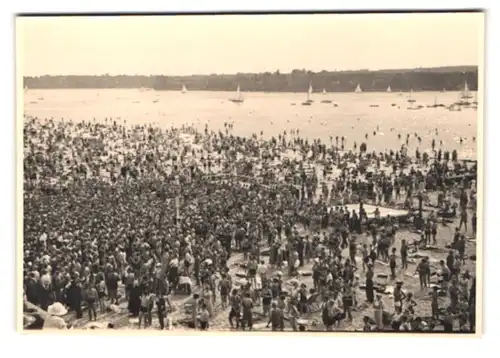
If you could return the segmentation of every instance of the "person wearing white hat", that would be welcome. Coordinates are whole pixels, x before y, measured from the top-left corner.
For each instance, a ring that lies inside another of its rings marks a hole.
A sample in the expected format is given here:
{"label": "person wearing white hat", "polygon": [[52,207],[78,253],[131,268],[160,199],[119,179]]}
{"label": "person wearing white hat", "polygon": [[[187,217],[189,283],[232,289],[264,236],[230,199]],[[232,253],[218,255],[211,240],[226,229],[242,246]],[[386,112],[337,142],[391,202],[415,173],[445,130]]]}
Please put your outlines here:
{"label": "person wearing white hat", "polygon": [[44,321],[43,330],[63,329],[67,329],[68,328],[66,323],[62,317],[67,313],[67,309],[60,302],[56,302],[49,306],[47,310],[47,316]]}

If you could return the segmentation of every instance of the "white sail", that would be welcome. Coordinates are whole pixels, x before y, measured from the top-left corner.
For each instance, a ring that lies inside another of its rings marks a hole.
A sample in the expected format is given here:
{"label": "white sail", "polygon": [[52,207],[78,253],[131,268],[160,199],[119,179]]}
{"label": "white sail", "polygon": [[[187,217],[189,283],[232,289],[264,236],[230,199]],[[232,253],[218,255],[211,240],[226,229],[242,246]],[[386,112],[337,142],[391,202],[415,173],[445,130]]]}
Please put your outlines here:
{"label": "white sail", "polygon": [[324,87],[322,94],[325,95],[327,93],[325,88]]}
{"label": "white sail", "polygon": [[183,94],[187,92],[186,86],[184,85],[183,84],[181,92],[183,93]]}
{"label": "white sail", "polygon": [[392,86],[388,86],[387,91],[388,92],[392,92],[391,87]]}
{"label": "white sail", "polygon": [[310,82],[309,88],[306,94],[306,102],[312,102],[311,97],[311,96],[313,92],[312,82],[311,84]]}
{"label": "white sail", "polygon": [[355,90],[355,93],[361,93],[362,92],[359,82]]}
{"label": "white sail", "polygon": [[471,97],[470,92],[467,81],[465,81],[464,88],[462,92],[461,97],[463,99],[470,99],[472,96]]}
{"label": "white sail", "polygon": [[228,100],[234,103],[243,103],[244,101],[242,94],[241,95],[240,85],[238,85],[236,92],[236,96],[233,98],[231,98]]}

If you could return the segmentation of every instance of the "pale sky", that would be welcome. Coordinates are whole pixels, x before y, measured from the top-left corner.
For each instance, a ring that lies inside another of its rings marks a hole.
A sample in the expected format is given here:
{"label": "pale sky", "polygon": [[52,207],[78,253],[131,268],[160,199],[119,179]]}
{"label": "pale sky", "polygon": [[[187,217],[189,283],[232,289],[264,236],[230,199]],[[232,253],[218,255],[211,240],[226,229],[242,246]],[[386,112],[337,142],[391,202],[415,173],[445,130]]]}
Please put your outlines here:
{"label": "pale sky", "polygon": [[289,72],[295,68],[315,71],[357,69],[388,69],[482,64],[484,14],[478,13],[435,14],[373,14],[269,15],[118,17],[53,17],[17,19],[17,43],[18,65],[24,76],[48,74],[52,75],[149,74],[178,75],[274,71]]}

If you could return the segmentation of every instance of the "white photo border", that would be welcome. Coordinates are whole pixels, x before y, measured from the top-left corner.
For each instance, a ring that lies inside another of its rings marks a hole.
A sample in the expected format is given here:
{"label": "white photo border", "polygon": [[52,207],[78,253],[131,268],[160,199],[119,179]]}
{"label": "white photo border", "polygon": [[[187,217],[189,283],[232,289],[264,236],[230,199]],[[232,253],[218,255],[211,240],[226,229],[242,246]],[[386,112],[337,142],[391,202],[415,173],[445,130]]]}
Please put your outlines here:
{"label": "white photo border", "polygon": [[[339,7],[326,0],[310,0],[301,4],[283,0],[240,2],[226,0],[198,1],[185,0],[175,4],[158,0],[124,1],[89,0],[80,3],[61,0],[26,0],[13,2],[1,2],[0,40],[5,52],[1,57],[2,85],[0,86],[4,103],[1,109],[3,116],[0,144],[1,165],[8,170],[0,176],[2,193],[1,208],[1,234],[4,245],[3,256],[0,261],[4,278],[1,285],[9,289],[0,294],[3,312],[1,334],[4,351],[24,355],[35,354],[39,357],[60,354],[69,355],[73,358],[95,354],[105,356],[184,355],[203,356],[211,354],[247,356],[270,354],[277,348],[280,356],[320,354],[319,349],[325,349],[326,354],[338,355],[342,350],[349,354],[361,354],[379,355],[396,354],[408,357],[432,354],[437,356],[458,353],[464,356],[475,356],[486,355],[488,348],[492,348],[498,311],[493,302],[493,297],[498,297],[497,286],[492,282],[488,285],[488,272],[493,271],[494,252],[498,252],[498,241],[493,232],[495,218],[494,203],[499,197],[499,187],[493,180],[496,176],[495,149],[500,150],[497,138],[500,114],[498,110],[498,101],[490,94],[498,92],[498,70],[495,64],[499,62],[495,36],[500,33],[498,4],[494,1],[421,1],[408,2],[383,0],[375,1],[350,1],[347,7]],[[264,336],[254,337],[213,337],[130,337],[48,336],[23,336],[15,331],[16,293],[15,251],[16,247],[15,194],[15,83],[14,14],[22,12],[144,12],[276,10],[344,10],[449,9],[454,8],[483,8],[487,9],[486,22],[486,55],[485,80],[486,86],[484,138],[485,172],[484,191],[484,234],[485,242],[483,276],[483,339],[475,339],[459,336],[455,339],[440,339],[439,335],[423,338],[418,337],[370,336],[355,334],[348,336],[320,335],[324,338]],[[491,155],[490,166],[486,169],[486,162]]]}

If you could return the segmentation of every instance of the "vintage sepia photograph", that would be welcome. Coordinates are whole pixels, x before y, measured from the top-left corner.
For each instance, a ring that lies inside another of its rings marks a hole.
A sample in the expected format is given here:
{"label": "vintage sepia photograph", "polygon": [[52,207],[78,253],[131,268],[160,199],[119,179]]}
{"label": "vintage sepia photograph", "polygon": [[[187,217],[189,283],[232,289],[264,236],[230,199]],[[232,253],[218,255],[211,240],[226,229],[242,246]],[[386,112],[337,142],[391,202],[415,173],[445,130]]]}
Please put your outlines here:
{"label": "vintage sepia photograph", "polygon": [[436,333],[481,334],[482,217],[484,34],[483,11],[395,13],[269,13],[48,16],[18,15],[16,21],[18,216],[18,277],[19,330],[26,332],[65,330],[97,330],[165,332],[232,333],[261,332],[271,334],[318,332],[333,335],[340,332]]}

